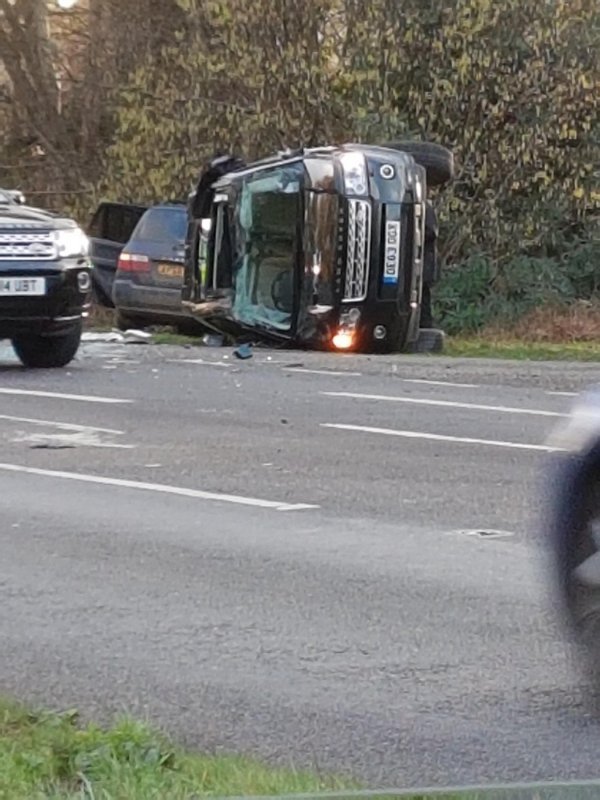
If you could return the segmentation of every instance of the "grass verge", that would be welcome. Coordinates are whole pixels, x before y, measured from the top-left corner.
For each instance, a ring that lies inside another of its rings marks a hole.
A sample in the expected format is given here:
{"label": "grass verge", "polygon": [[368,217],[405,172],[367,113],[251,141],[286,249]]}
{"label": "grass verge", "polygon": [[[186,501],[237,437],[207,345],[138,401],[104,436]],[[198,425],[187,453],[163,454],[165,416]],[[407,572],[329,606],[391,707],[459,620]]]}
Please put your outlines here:
{"label": "grass verge", "polygon": [[[173,745],[164,737],[143,724],[125,719],[106,729],[90,724],[83,726],[78,723],[78,714],[73,711],[61,713],[34,711],[0,698],[0,800],[198,800],[203,797],[233,797],[303,795],[336,792],[341,799],[347,791],[349,800],[357,786],[350,781],[287,769],[271,768],[247,758],[193,754]],[[499,788],[482,791],[475,789],[456,792],[439,790],[429,793],[387,795],[386,800],[395,796],[404,800],[504,800],[517,797],[521,800],[558,800],[564,796],[565,787],[550,784],[543,788]],[[572,797],[597,797],[597,784],[588,792],[584,787]],[[372,800],[377,800],[377,793],[373,793]]]}
{"label": "grass verge", "polygon": [[0,800],[138,800],[192,800],[201,796],[236,796],[311,793],[344,788],[341,781],[292,770],[273,769],[242,757],[194,755],[173,746],[163,737],[142,724],[127,719],[107,730],[93,725],[79,726],[75,712],[61,713],[34,712],[6,701],[0,701]]}
{"label": "grass verge", "polygon": [[544,306],[537,308],[509,325],[499,323],[489,326],[479,334],[451,337],[447,340],[445,353],[453,356],[474,356],[524,360],[555,360],[600,361],[600,303],[580,301],[562,306]]}
{"label": "grass verge", "polygon": [[166,330],[153,331],[152,340],[153,344],[164,345],[195,346],[196,347],[203,346],[202,336],[192,336],[178,333]]}
{"label": "grass verge", "polygon": [[531,342],[506,338],[500,338],[484,336],[474,336],[470,337],[447,337],[442,355],[461,357],[473,357],[540,361],[547,360],[580,361],[591,362],[600,361],[600,342],[565,342],[561,343],[543,342]]}

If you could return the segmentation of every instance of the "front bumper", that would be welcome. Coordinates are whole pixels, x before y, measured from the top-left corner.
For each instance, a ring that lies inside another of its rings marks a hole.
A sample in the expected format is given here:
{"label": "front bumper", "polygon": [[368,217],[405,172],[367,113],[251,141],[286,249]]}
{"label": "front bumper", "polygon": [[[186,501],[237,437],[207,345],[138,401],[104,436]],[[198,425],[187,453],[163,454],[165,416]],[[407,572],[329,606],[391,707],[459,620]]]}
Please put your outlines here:
{"label": "front bumper", "polygon": [[46,282],[46,293],[42,296],[0,297],[0,338],[10,338],[27,333],[59,334],[67,331],[79,322],[91,307],[91,286],[85,291],[81,291],[78,276],[81,271],[91,276],[91,268],[88,262],[80,259],[65,259],[59,262],[16,262],[0,261],[0,277],[44,278]]}

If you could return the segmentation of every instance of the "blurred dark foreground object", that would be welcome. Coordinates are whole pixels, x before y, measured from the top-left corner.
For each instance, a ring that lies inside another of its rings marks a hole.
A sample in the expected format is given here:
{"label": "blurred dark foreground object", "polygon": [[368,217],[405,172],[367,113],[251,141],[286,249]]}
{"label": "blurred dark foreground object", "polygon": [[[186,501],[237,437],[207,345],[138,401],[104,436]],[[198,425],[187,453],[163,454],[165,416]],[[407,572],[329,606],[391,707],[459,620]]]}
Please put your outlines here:
{"label": "blurred dark foreground object", "polygon": [[550,435],[548,446],[555,449],[550,456],[545,477],[545,515],[544,524],[551,541],[555,570],[555,579],[568,630],[575,639],[593,707],[597,708],[600,695],[600,387],[595,387],[577,398],[567,419]]}

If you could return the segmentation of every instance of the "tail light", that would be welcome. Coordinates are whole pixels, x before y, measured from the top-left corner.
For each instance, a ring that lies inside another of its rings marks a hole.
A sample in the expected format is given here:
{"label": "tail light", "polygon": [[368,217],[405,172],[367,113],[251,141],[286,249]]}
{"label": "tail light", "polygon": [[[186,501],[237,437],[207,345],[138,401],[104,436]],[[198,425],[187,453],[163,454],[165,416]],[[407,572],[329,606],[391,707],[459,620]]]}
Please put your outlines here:
{"label": "tail light", "polygon": [[150,271],[150,261],[148,257],[144,255],[121,253],[118,263],[118,270],[122,272],[139,273],[146,273]]}

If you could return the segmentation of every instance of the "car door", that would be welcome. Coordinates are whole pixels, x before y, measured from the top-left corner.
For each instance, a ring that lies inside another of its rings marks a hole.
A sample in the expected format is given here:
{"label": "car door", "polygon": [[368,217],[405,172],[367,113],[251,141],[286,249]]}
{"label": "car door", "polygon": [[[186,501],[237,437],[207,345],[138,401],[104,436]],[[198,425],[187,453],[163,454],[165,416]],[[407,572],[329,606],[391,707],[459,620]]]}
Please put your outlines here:
{"label": "car door", "polygon": [[92,272],[95,298],[97,303],[110,308],[114,307],[112,299],[112,287],[120,254],[147,208],[141,205],[102,202],[97,208],[91,220],[87,231],[90,242],[90,259],[94,267]]}

